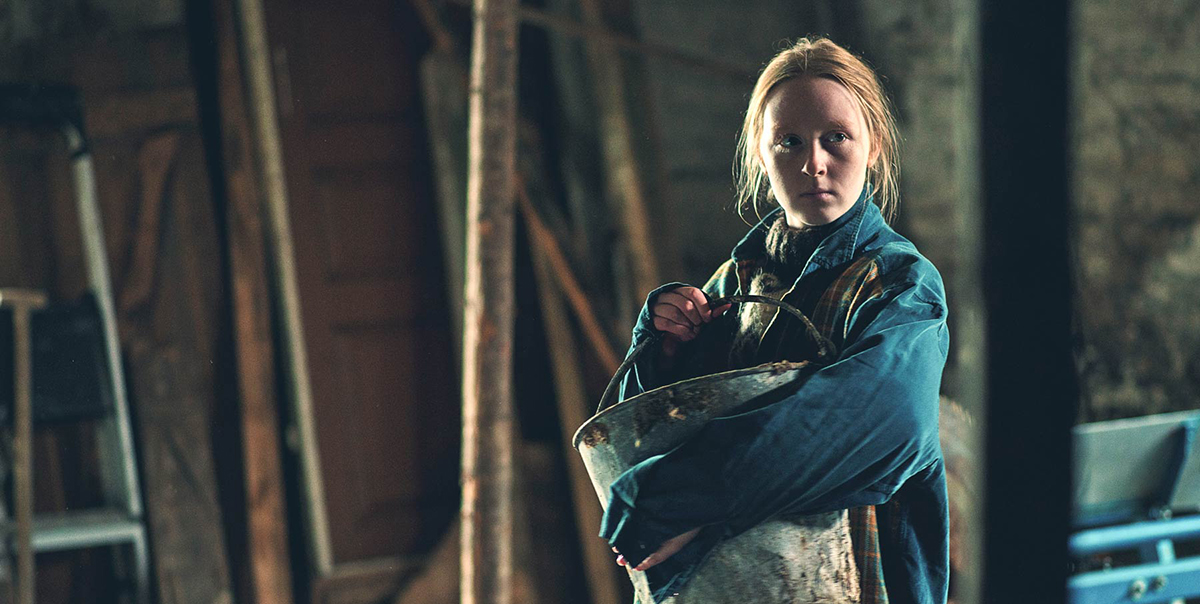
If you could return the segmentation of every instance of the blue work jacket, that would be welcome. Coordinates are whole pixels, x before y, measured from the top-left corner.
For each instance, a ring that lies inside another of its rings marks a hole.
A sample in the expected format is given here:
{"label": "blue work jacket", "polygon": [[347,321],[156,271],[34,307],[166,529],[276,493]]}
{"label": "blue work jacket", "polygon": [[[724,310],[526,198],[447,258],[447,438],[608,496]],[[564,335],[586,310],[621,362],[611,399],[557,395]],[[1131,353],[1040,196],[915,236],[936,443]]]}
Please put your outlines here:
{"label": "blue work jacket", "polygon": [[[877,506],[880,557],[889,601],[895,604],[944,604],[948,587],[948,507],[944,467],[938,436],[938,394],[948,346],[944,287],[937,269],[912,244],[889,227],[865,192],[814,252],[791,291],[801,298],[806,291],[830,290],[852,267],[870,277],[869,290],[852,292],[859,297],[833,335],[840,351],[835,361],[814,369],[795,393],[769,406],[711,421],[696,435],[671,451],[640,462],[612,483],[600,535],[635,565],[670,538],[703,526],[695,539],[669,559],[646,571],[656,603],[678,592],[715,545],[779,514],[814,514],[869,505]],[[732,257],[704,288],[711,297],[749,292],[738,272],[764,259],[768,216],[733,249]],[[655,355],[644,355],[627,376],[622,388],[623,399],[688,376],[656,368]],[[658,294],[684,284],[672,283],[652,291],[633,331],[633,347],[654,334],[650,310]],[[732,311],[722,328],[716,319],[703,330],[732,330]]]}

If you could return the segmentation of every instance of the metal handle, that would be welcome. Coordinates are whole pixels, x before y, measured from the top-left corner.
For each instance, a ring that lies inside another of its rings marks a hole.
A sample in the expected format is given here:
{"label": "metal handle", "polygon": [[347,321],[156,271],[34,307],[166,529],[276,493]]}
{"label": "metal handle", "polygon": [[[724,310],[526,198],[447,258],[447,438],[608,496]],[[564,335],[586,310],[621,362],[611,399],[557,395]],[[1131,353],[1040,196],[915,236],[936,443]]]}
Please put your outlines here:
{"label": "metal handle", "polygon": [[[737,295],[709,300],[709,308],[716,308],[728,303],[739,303],[752,302],[772,304],[790,313],[799,319],[805,327],[806,334],[817,347],[817,362],[828,362],[837,356],[836,346],[827,338],[820,334],[813,323],[797,308],[785,302],[767,296],[757,295]],[[645,339],[634,348],[620,365],[602,395],[596,414],[613,405],[609,401],[615,398],[620,383],[628,371],[646,349],[661,340],[663,336],[662,332],[655,331],[651,337]]]}

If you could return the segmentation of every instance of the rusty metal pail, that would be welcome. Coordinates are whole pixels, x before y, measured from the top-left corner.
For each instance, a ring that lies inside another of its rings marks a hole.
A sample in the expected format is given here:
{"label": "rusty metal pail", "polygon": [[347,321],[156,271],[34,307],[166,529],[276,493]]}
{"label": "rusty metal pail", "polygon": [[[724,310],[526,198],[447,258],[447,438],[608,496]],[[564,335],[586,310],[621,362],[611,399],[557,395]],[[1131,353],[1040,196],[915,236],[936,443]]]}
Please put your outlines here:
{"label": "rusty metal pail", "polygon": [[[709,420],[726,415],[754,400],[797,385],[811,366],[809,362],[779,362],[703,376],[660,387],[613,404],[623,377],[641,354],[653,347],[662,337],[653,337],[636,347],[619,367],[602,396],[597,413],[580,427],[572,442],[581,455],[602,505],[607,508],[609,501],[609,488],[613,481],[628,469],[652,456],[668,452],[691,437]],[[776,305],[796,316],[805,324],[808,337],[813,340],[817,352],[816,363],[830,363],[836,355],[834,345],[820,334],[804,314],[786,303],[765,296],[747,295],[711,300],[710,307],[717,307],[729,302],[762,302]],[[637,599],[642,604],[653,603],[645,573],[629,571]]]}

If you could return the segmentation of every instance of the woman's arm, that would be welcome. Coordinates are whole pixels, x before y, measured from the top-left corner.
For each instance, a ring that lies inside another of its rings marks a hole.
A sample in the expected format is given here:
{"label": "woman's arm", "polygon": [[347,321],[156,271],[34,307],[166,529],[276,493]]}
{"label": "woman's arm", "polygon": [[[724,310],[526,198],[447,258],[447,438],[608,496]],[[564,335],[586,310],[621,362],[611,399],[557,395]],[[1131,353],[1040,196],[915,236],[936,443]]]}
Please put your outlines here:
{"label": "woman's arm", "polygon": [[731,417],[714,420],[687,442],[667,454],[653,457],[630,469],[613,483],[601,534],[634,565],[669,538],[709,524],[726,524],[729,533],[738,533],[780,512],[811,513],[886,502],[907,479],[941,458],[937,437],[938,390],[948,344],[942,288],[934,272],[932,278],[905,280],[885,288],[880,295],[864,303],[851,318],[849,343],[838,361],[815,372],[795,394],[773,405]]}
{"label": "woman's arm", "polygon": [[[728,316],[722,313],[730,307],[726,306],[718,309],[712,309],[713,313],[709,321],[695,338],[686,341],[686,345],[678,346],[669,355],[649,350],[633,366],[622,382],[620,392],[622,400],[663,385],[689,378],[726,369],[712,366],[712,359],[706,357],[705,352],[713,349],[728,350],[731,327]],[[676,282],[661,286],[650,293],[640,313],[633,329],[631,346],[627,355],[646,339],[662,330],[657,327],[654,309],[662,295],[681,288],[693,288],[687,284]],[[735,263],[727,260],[709,279],[700,291],[710,299],[732,295],[736,286]]]}

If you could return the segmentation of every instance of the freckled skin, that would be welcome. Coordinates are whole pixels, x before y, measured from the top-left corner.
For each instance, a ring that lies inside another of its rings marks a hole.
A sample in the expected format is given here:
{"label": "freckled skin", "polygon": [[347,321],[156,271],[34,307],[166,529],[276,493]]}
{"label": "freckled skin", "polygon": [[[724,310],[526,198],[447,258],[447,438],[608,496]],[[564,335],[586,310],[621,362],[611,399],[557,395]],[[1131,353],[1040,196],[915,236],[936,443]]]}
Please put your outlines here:
{"label": "freckled skin", "polygon": [[[802,76],[779,83],[770,93],[764,106],[763,129],[758,141],[757,151],[776,199],[784,209],[788,225],[795,228],[829,223],[841,216],[855,203],[865,183],[867,167],[877,160],[878,152],[871,143],[865,119],[852,94],[838,82],[824,77]],[[828,191],[820,194],[809,194],[815,190]]]}

